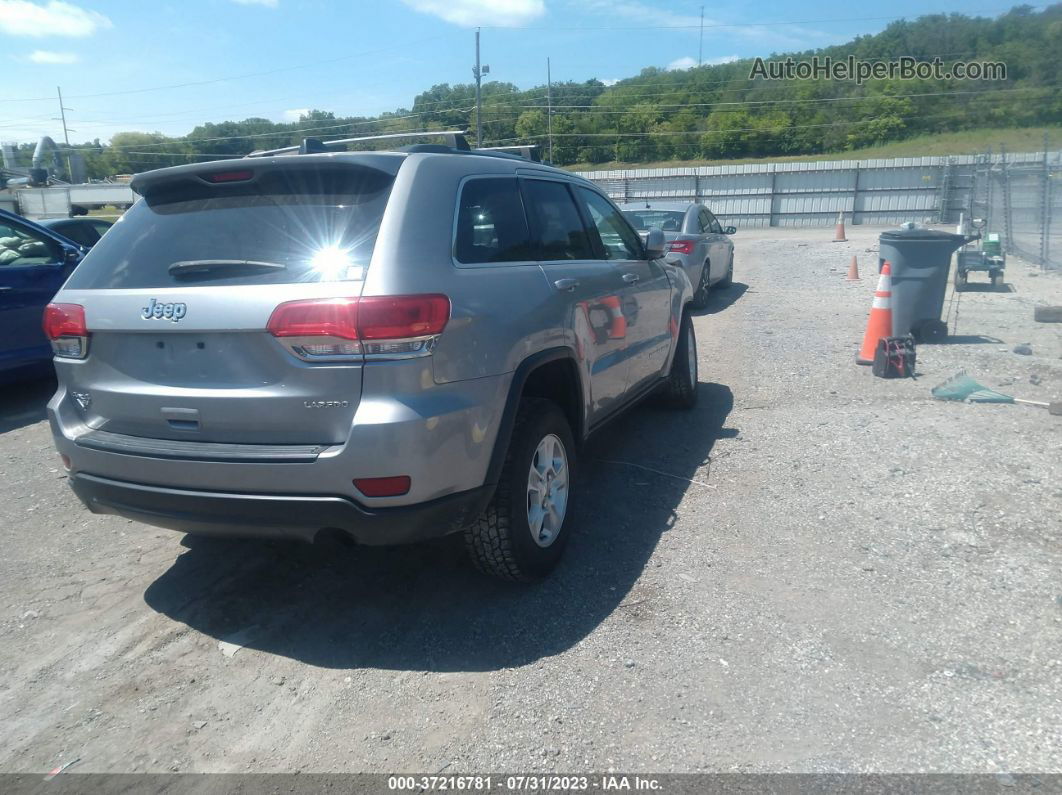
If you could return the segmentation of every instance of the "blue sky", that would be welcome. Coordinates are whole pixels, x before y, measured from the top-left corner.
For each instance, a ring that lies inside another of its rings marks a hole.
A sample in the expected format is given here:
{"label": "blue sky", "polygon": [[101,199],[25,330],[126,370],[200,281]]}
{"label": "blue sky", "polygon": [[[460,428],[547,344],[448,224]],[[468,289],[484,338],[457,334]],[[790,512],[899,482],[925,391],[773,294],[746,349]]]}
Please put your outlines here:
{"label": "blue sky", "polygon": [[[475,26],[482,26],[482,60],[491,67],[490,77],[526,88],[545,82],[545,59],[551,57],[554,80],[618,79],[633,76],[646,66],[681,68],[697,61],[700,3],[639,0],[373,0],[369,2],[329,2],[325,0],[118,0],[90,3],[79,0],[0,0],[0,50],[4,75],[0,92],[0,140],[30,141],[46,133],[61,141],[56,86],[62,86],[72,144],[130,129],[182,136],[200,122],[262,117],[279,121],[296,119],[301,109],[318,108],[341,115],[368,115],[412,105],[414,95],[434,84],[471,82]],[[709,62],[824,46],[882,30],[893,18],[939,12],[1001,14],[1009,4],[898,0],[889,4],[859,5],[837,0],[809,4],[795,0],[768,0],[755,4],[725,0],[705,5],[704,61]]]}

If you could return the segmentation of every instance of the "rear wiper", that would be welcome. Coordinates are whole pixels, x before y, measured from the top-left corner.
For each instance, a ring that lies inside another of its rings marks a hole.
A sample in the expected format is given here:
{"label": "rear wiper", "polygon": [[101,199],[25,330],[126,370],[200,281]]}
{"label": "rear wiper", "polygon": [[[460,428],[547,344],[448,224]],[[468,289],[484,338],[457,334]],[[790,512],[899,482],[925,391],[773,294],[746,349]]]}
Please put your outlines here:
{"label": "rear wiper", "polygon": [[243,269],[282,270],[286,269],[286,264],[249,260],[204,259],[200,260],[190,260],[174,262],[167,268],[170,274],[191,274],[199,272],[206,272],[223,269]]}

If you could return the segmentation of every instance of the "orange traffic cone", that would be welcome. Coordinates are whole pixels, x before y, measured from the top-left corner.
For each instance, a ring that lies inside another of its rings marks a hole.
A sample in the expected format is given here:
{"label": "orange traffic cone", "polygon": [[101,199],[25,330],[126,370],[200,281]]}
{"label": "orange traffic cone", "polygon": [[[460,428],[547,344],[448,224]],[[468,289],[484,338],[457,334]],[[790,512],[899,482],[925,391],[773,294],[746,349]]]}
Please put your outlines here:
{"label": "orange traffic cone", "polygon": [[860,280],[860,277],[858,268],[857,257],[853,255],[849,269],[846,278],[847,281],[855,281]]}
{"label": "orange traffic cone", "polygon": [[837,218],[837,221],[835,229],[835,236],[833,242],[846,242],[847,240],[845,234],[844,219],[844,215],[843,211],[839,211]]}
{"label": "orange traffic cone", "polygon": [[880,339],[892,336],[891,283],[891,265],[887,260],[883,265],[872,306],[861,350],[858,355],[856,360],[858,364],[868,365],[873,363],[876,348]]}

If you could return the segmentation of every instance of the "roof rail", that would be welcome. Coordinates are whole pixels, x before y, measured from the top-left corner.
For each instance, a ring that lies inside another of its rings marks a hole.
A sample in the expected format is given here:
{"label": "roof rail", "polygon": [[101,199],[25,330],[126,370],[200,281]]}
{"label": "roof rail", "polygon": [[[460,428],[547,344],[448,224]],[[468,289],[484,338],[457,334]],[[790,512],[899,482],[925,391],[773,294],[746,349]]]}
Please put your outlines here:
{"label": "roof rail", "polygon": [[[443,137],[451,148],[469,152],[470,148],[464,136],[468,132],[463,130],[448,130],[446,131],[425,131],[385,134],[335,140],[326,142],[316,138],[304,138],[301,144],[269,150],[260,150],[249,153],[246,157],[262,157],[344,151],[347,144],[355,143],[408,138]],[[332,149],[341,145],[342,149]]]}
{"label": "roof rail", "polygon": [[476,152],[503,152],[507,153],[511,152],[534,162],[541,162],[541,158],[539,154],[537,145],[511,145],[509,146],[483,147],[479,147],[474,150]]}

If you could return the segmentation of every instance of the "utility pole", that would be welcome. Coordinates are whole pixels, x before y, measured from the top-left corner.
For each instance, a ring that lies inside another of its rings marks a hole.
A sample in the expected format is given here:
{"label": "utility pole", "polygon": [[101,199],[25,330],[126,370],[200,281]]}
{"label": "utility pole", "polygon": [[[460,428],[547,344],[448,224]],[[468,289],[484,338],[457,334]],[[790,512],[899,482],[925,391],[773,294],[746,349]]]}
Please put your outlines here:
{"label": "utility pole", "polygon": [[68,180],[73,181],[72,169],[70,159],[70,151],[69,132],[66,121],[65,114],[66,109],[63,103],[61,91],[61,87],[57,86],[57,91],[61,116],[60,119],[63,125],[64,137],[66,148],[66,154],[65,158],[67,166],[67,176]]}
{"label": "utility pole", "polygon": [[476,28],[475,36],[476,61],[473,72],[476,82],[476,145],[479,149],[482,145],[481,102],[481,79],[483,74],[489,74],[489,65],[480,65],[480,28]]}
{"label": "utility pole", "polygon": [[704,8],[703,4],[700,8],[700,23],[699,44],[698,67],[702,67],[703,57],[703,36],[704,14]]}
{"label": "utility pole", "polygon": [[547,120],[548,136],[549,162],[552,166],[553,160],[552,114],[551,89],[551,75],[550,58],[547,56]]}

